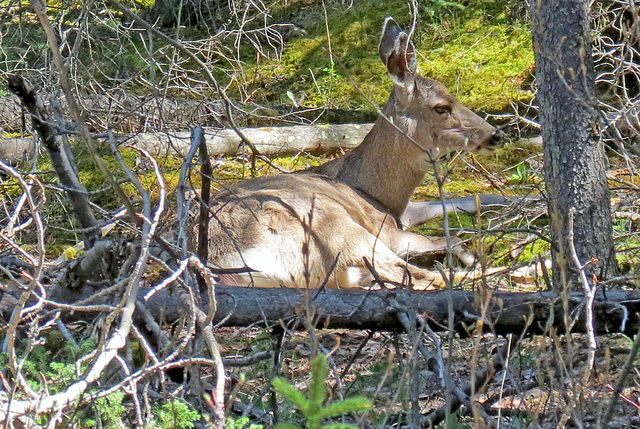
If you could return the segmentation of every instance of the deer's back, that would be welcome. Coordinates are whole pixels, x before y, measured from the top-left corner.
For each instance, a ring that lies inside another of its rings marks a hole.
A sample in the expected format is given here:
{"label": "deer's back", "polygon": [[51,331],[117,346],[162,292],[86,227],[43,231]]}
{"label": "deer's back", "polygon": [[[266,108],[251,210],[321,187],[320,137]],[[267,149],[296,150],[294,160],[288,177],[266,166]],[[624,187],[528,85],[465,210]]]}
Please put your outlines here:
{"label": "deer's back", "polygon": [[350,265],[349,248],[358,245],[350,242],[351,238],[358,235],[356,231],[363,229],[374,235],[381,234],[382,226],[396,228],[396,224],[392,217],[377,208],[356,191],[348,186],[315,174],[283,174],[247,180],[217,194],[211,204],[210,237],[210,261],[225,268],[238,268],[246,265],[286,284],[299,286],[304,284],[304,272],[310,272],[314,282],[321,281],[340,254],[337,270]]}

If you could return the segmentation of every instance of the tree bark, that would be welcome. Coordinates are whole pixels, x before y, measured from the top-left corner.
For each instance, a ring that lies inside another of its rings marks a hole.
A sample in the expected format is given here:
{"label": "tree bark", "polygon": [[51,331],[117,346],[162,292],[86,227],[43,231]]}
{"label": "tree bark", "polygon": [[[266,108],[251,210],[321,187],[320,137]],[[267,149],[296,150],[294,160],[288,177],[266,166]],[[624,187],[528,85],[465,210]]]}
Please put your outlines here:
{"label": "tree bark", "polygon": [[[217,313],[213,323],[229,326],[273,325],[281,321],[303,316],[307,301],[311,301],[315,310],[315,319],[318,327],[329,328],[388,330],[404,330],[397,316],[399,312],[410,311],[422,314],[436,332],[446,330],[448,314],[447,309],[448,292],[444,291],[360,290],[275,289],[216,286]],[[563,315],[563,303],[559,294],[552,292],[528,293],[493,292],[484,326],[485,330],[499,334],[546,333],[551,325],[560,331],[565,331]],[[640,326],[640,293],[633,291],[609,291],[605,296],[601,294],[595,305],[596,330],[600,333],[622,332],[629,335],[635,334]],[[139,297],[156,319],[171,323],[179,319],[186,310],[177,295],[162,291],[144,302],[143,298],[150,288],[141,288]],[[479,307],[474,300],[474,293],[458,290],[453,292],[455,327],[463,335],[472,334],[464,329],[475,326],[481,315]],[[96,293],[95,289],[87,287],[77,291],[58,286],[49,289],[49,299],[56,302],[72,303]],[[572,332],[585,332],[585,324],[583,307],[584,295],[578,292],[570,294],[568,309],[572,317],[578,317]],[[93,319],[96,314],[77,311],[64,317]],[[12,307],[9,294],[5,294],[0,305],[2,311],[10,311]],[[137,312],[133,315],[136,323],[143,324],[145,319]]]}
{"label": "tree bark", "polygon": [[556,289],[568,284],[579,285],[578,270],[572,262],[569,243],[568,216],[571,209],[575,209],[574,232],[574,242],[579,260],[583,265],[595,258],[599,262],[590,264],[586,269],[590,281],[595,274],[599,279],[612,278],[618,274],[613,242],[609,190],[606,179],[607,162],[600,134],[588,16],[588,2],[581,0],[536,0],[531,3],[532,28],[536,66],[536,75],[542,132],[545,169],[545,180],[552,225],[553,280]]}

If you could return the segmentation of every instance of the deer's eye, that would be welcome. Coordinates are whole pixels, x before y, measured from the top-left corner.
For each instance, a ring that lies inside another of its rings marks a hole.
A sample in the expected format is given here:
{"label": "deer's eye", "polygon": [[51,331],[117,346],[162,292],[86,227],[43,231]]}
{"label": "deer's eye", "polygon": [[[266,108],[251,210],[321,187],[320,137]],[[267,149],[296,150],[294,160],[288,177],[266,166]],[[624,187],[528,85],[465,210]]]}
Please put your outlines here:
{"label": "deer's eye", "polygon": [[451,105],[447,104],[438,104],[434,106],[434,110],[439,114],[447,114],[451,113],[452,109]]}

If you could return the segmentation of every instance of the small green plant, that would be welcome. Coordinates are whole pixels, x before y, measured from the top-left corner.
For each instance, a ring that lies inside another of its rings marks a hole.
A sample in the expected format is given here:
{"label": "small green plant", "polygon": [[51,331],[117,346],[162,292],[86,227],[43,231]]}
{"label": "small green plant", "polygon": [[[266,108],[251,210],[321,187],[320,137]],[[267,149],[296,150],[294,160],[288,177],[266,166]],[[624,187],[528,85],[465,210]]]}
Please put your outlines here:
{"label": "small green plant", "polygon": [[451,9],[465,10],[465,6],[461,3],[452,1],[442,0],[429,0],[425,2],[424,7],[426,14],[430,19],[431,21],[435,23],[439,21],[439,19],[443,13]]}
{"label": "small green plant", "polygon": [[298,108],[299,106],[299,105],[296,99],[295,93],[287,89],[286,94],[287,96],[291,101],[294,107]]}
{"label": "small green plant", "polygon": [[321,70],[328,75],[330,77],[337,80],[342,78],[342,74],[341,76],[337,71],[335,67],[336,63],[332,60],[329,67],[326,67]]}
{"label": "small green plant", "polygon": [[51,383],[50,390],[54,393],[60,392],[65,390],[69,384],[73,383],[77,378],[74,363],[54,362],[49,363],[50,369],[45,372],[47,379]]}
{"label": "small green plant", "polygon": [[471,429],[471,426],[468,425],[459,421],[460,417],[457,413],[452,413],[446,417],[444,422],[435,427],[441,429],[447,428],[464,429]]}
{"label": "small green plant", "polygon": [[[329,371],[326,356],[322,354],[314,358],[311,364],[311,379],[309,387],[309,395],[306,399],[304,394],[283,378],[278,377],[273,380],[273,389],[291,403],[307,418],[305,429],[317,429],[321,428],[332,429],[339,429],[356,428],[356,426],[345,424],[332,424],[322,425],[322,420],[352,413],[359,413],[371,410],[372,406],[371,401],[364,397],[358,397],[350,398],[340,401],[324,404],[327,392],[326,383]],[[285,423],[277,424],[277,429],[300,429],[297,425]]]}
{"label": "small green plant", "polygon": [[99,398],[93,402],[93,407],[95,410],[96,414],[100,420],[100,425],[95,419],[88,419],[83,423],[90,427],[99,427],[111,429],[123,429],[127,426],[123,423],[122,418],[126,411],[126,407],[122,404],[125,394],[121,391],[117,391],[106,397]]}
{"label": "small green plant", "polygon": [[161,428],[166,429],[186,429],[194,427],[196,421],[201,418],[200,414],[196,411],[191,409],[187,403],[179,399],[175,399],[155,409],[155,413],[157,417],[157,421]]}
{"label": "small green plant", "polygon": [[531,167],[526,163],[519,163],[516,167],[514,172],[509,176],[508,181],[514,183],[519,184],[523,184],[527,182],[531,178],[532,174]]}
{"label": "small green plant", "polygon": [[257,424],[251,423],[249,417],[237,418],[239,419],[228,418],[225,424],[225,429],[263,429],[263,425],[259,425]]}
{"label": "small green plant", "polygon": [[629,232],[631,224],[630,220],[624,219],[614,219],[613,222],[613,228],[614,232],[621,233],[625,233]]}

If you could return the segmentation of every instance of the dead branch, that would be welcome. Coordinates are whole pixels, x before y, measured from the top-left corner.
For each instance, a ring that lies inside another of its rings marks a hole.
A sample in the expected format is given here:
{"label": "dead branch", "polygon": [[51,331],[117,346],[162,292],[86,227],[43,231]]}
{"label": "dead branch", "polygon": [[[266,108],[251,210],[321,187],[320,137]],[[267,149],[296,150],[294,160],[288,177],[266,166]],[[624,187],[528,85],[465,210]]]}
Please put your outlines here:
{"label": "dead branch", "polygon": [[20,75],[9,75],[8,80],[8,88],[20,98],[25,108],[32,115],[33,124],[49,155],[54,169],[69,198],[73,211],[81,226],[87,230],[85,240],[91,245],[99,236],[99,228],[95,228],[97,224],[88,200],[86,188],[81,184],[67,155],[57,138],[57,130],[48,120],[48,115],[41,100],[37,96],[33,88],[25,82]]}
{"label": "dead branch", "polygon": [[605,422],[605,427],[609,427],[609,423],[611,420],[616,407],[617,400],[621,396],[624,385],[628,382],[628,377],[635,366],[634,362],[640,348],[640,330],[635,334],[635,339],[628,357],[622,369],[621,374],[616,385],[612,396],[604,417],[602,421]]}
{"label": "dead branch", "polygon": [[[359,144],[371,128],[372,124],[365,124],[305,125],[251,128],[241,128],[243,135],[252,140],[257,150],[263,155],[274,156],[292,155],[297,153],[324,154],[329,154],[352,148]],[[174,149],[183,156],[188,152],[190,145],[190,132],[177,132],[172,134],[152,133],[141,133],[131,136],[124,136],[132,139],[135,145],[147,149],[151,154],[170,153]],[[205,137],[209,154],[213,156],[233,156],[242,154],[242,141],[232,129],[220,129],[205,127]]]}
{"label": "dead branch", "polygon": [[470,397],[473,392],[479,391],[490,382],[493,377],[504,368],[505,363],[507,359],[508,353],[515,345],[511,343],[511,338],[506,344],[502,345],[489,366],[482,371],[477,373],[475,377],[475,383],[466,385],[462,388],[457,390],[450,405],[450,409],[444,406],[421,418],[421,427],[433,427],[446,419],[447,415],[459,409],[462,405],[466,405],[470,409],[472,405]]}
{"label": "dead branch", "polygon": [[201,188],[199,197],[200,199],[198,221],[198,239],[196,255],[202,261],[208,261],[208,240],[209,218],[209,213],[211,194],[211,183],[213,171],[211,160],[209,156],[205,138],[203,135],[200,139],[200,145],[198,153],[199,157],[198,162],[200,166]]}
{"label": "dead branch", "polygon": [[[10,423],[15,419],[23,415],[38,415],[45,412],[51,412],[54,417],[50,421],[55,425],[63,410],[79,401],[91,384],[100,378],[107,367],[118,356],[118,352],[124,347],[133,325],[133,318],[139,293],[141,280],[145,270],[150,251],[151,238],[156,230],[161,215],[164,209],[165,193],[164,183],[155,160],[150,159],[154,166],[159,188],[159,199],[156,210],[153,214],[149,211],[142,214],[144,220],[140,248],[140,255],[137,259],[131,274],[127,279],[127,285],[117,308],[108,315],[107,325],[119,315],[120,319],[118,326],[115,330],[97,351],[94,361],[82,378],[72,384],[64,391],[50,395],[47,391],[36,395],[30,394],[29,399],[4,402],[0,404],[0,422]],[[24,316],[19,311],[14,313],[13,319]],[[24,293],[19,302],[29,303]]]}

